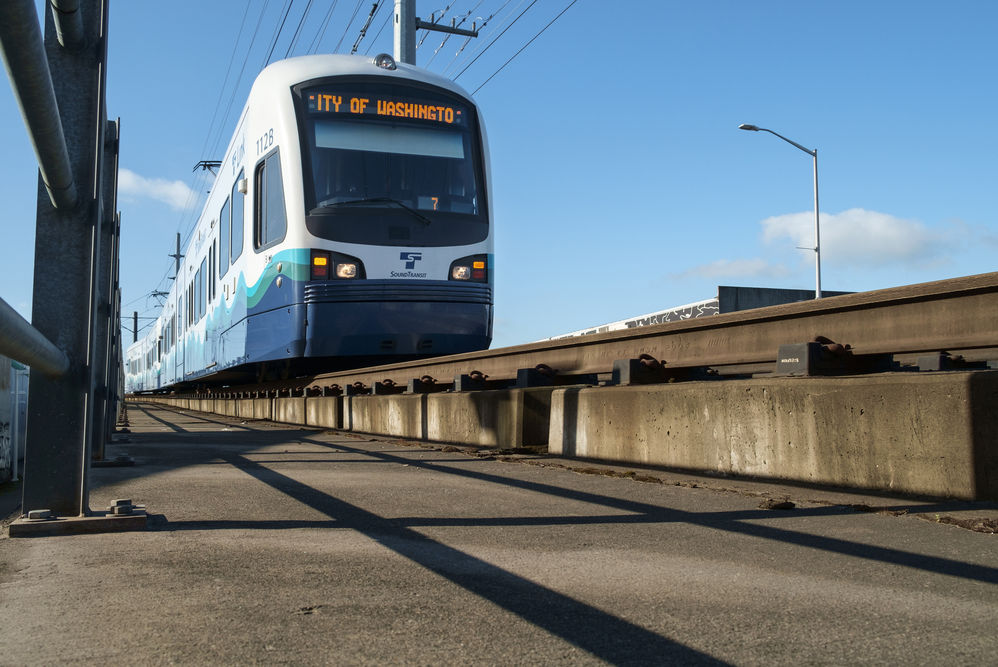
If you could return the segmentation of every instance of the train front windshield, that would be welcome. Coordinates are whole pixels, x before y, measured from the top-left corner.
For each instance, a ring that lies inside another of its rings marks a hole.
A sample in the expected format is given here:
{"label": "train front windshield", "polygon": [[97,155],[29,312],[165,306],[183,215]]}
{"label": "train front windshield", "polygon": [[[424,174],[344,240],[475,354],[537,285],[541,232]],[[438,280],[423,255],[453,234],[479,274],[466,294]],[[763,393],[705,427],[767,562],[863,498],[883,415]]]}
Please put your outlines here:
{"label": "train front windshield", "polygon": [[353,82],[321,85],[301,90],[307,224],[310,233],[332,240],[355,243],[407,246],[463,245],[484,240],[489,232],[478,125],[472,106],[442,92],[396,84]]}

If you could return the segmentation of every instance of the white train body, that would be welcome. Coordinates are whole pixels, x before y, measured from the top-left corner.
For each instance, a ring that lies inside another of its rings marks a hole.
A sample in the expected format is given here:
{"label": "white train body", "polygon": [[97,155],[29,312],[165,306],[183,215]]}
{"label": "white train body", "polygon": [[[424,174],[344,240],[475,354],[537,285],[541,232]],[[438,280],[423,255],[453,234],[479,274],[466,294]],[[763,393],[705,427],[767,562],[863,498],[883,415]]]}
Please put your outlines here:
{"label": "white train body", "polygon": [[384,67],[363,56],[324,55],[295,58],[271,64],[257,77],[196,228],[183,252],[180,270],[157,322],[126,353],[126,391],[154,391],[180,384],[221,381],[252,373],[258,376],[486,349],[492,338],[494,262],[488,146],[477,106],[459,86],[434,74],[378,56]]}

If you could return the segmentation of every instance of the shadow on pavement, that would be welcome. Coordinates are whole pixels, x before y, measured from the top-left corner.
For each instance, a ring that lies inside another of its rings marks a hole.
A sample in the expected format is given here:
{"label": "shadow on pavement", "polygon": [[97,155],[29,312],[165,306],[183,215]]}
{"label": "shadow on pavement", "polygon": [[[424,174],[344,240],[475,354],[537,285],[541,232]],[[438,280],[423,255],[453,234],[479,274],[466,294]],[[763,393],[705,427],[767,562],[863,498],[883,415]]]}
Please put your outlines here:
{"label": "shadow on pavement", "polygon": [[[153,530],[190,530],[336,528],[355,530],[413,562],[610,663],[639,662],[698,664],[725,664],[712,657],[508,571],[417,532],[417,527],[456,526],[546,526],[565,525],[686,523],[981,582],[998,583],[998,569],[959,561],[753,523],[762,519],[834,516],[856,512],[849,506],[834,506],[800,509],[784,514],[770,510],[751,510],[696,513],[448,465],[446,460],[415,460],[393,454],[411,450],[401,448],[384,451],[357,448],[343,442],[330,443],[311,437],[315,428],[256,429],[249,425],[237,431],[195,433],[142,409],[145,414],[172,429],[173,433],[134,435],[136,443],[170,441],[171,458],[182,456],[185,466],[215,462],[231,465],[265,484],[332,518],[328,521],[198,521],[170,522],[164,517],[152,517]],[[622,515],[529,517],[441,518],[406,517],[387,519],[300,482],[265,465],[274,461],[253,459],[250,450],[277,443],[306,444],[357,456],[362,460],[404,464],[446,474],[620,510]],[[183,413],[182,418],[231,426],[231,422],[215,422]],[[947,504],[932,506],[919,505],[919,512],[944,510]],[[139,468],[118,474],[118,478],[142,474]],[[182,444],[196,434],[199,446]]]}

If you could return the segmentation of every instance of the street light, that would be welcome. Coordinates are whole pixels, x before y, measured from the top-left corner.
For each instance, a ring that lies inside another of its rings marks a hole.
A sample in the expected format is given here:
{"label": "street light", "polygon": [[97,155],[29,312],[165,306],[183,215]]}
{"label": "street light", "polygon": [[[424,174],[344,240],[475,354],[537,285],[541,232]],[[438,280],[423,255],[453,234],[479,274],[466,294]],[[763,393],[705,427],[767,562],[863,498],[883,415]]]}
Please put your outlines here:
{"label": "street light", "polygon": [[741,124],[738,129],[750,131],[763,131],[774,135],[808,154],[813,157],[814,181],[814,216],[815,244],[813,249],[815,253],[815,271],[816,279],[815,298],[820,300],[821,296],[820,244],[818,192],[817,159],[817,149],[809,149],[771,130],[764,128],[749,124]]}

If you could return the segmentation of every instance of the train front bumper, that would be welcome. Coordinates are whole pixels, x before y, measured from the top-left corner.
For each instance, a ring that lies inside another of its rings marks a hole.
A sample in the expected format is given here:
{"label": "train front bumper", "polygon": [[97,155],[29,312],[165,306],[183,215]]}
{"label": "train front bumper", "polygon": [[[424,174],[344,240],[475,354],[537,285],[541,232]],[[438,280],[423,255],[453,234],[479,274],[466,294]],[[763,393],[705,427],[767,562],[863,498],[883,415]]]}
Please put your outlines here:
{"label": "train front bumper", "polygon": [[443,355],[487,349],[492,339],[492,289],[488,284],[437,281],[344,280],[340,281],[313,281],[305,285],[306,323],[305,357]]}

